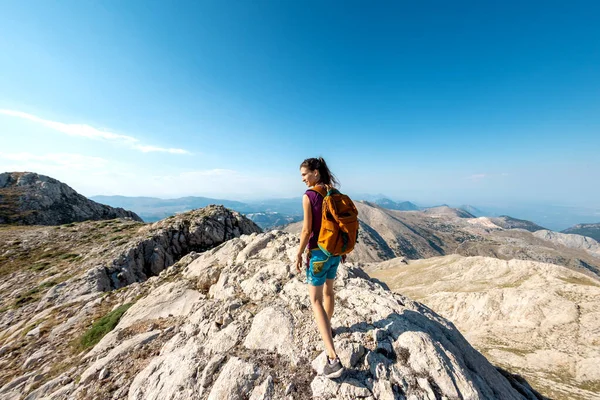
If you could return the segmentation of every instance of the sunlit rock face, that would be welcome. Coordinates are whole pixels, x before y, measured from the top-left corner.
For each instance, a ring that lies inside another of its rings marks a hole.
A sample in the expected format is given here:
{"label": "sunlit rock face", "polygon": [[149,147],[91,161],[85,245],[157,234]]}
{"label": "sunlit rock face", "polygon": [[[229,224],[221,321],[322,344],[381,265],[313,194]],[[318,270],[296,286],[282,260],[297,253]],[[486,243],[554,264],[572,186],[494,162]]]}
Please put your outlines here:
{"label": "sunlit rock face", "polygon": [[79,194],[69,186],[53,178],[35,173],[27,172],[0,173],[0,224],[47,225],[56,225],[89,220],[107,220],[117,218],[130,218],[137,221],[143,221],[135,213],[119,208],[115,208],[94,202]]}
{"label": "sunlit rock face", "polygon": [[[456,324],[472,345],[480,351],[493,363],[523,376],[539,391],[552,398],[587,399],[597,398],[597,391],[600,387],[600,301],[600,281],[593,274],[585,274],[554,264],[520,260],[503,260],[487,257],[466,257],[452,255],[414,261],[392,260],[372,266],[368,274],[385,282],[393,290],[419,300]],[[572,244],[582,244],[578,240]]]}

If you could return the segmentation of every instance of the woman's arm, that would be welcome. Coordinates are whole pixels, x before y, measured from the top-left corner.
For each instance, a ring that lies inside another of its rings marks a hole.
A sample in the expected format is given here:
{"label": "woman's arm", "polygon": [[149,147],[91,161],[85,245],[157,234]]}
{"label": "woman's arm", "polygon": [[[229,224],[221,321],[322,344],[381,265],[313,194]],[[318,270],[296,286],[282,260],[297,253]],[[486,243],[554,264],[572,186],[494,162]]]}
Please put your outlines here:
{"label": "woman's arm", "polygon": [[304,215],[303,222],[303,226],[300,237],[300,244],[297,255],[296,262],[296,268],[299,273],[301,271],[302,261],[302,257],[305,249],[308,243],[312,230],[312,210],[310,200],[306,193],[303,197],[303,211]]}

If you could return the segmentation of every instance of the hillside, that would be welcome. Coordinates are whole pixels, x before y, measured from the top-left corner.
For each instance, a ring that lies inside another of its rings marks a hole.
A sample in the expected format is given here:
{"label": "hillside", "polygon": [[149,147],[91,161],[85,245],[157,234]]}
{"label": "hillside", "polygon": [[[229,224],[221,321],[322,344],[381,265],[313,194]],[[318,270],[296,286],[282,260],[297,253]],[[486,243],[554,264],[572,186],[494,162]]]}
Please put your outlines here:
{"label": "hillside", "polygon": [[37,225],[55,225],[92,220],[108,220],[116,218],[130,218],[136,221],[142,221],[140,217],[134,213],[120,208],[115,208],[94,202],[79,194],[67,185],[53,178],[29,172],[0,173],[0,224]]}
{"label": "hillside", "polygon": [[[458,254],[466,256],[486,256],[506,260],[515,259],[537,261],[561,265],[590,274],[600,276],[600,259],[585,246],[568,245],[564,242],[537,236],[521,227],[528,221],[518,222],[518,229],[504,228],[496,224],[498,219],[483,217],[475,218],[460,210],[443,207],[421,211],[398,211],[382,208],[368,202],[356,202],[360,223],[359,240],[354,252],[349,255],[348,259],[355,262],[367,263],[384,261],[397,257],[414,260],[452,254]],[[301,231],[302,221],[286,226],[284,230],[297,234]],[[511,221],[510,217],[504,217],[501,222]]]}
{"label": "hillside", "polygon": [[454,322],[472,344],[495,364],[523,376],[546,396],[558,399],[597,399],[600,392],[600,370],[597,365],[600,358],[600,302],[600,280],[553,264],[516,260],[505,261],[486,257],[466,257],[453,255],[414,261],[392,260],[370,266],[369,275],[384,282],[393,290],[421,301],[446,318]]}
{"label": "hillside", "polygon": [[576,234],[593,238],[597,241],[600,241],[600,223],[591,223],[589,224],[578,224],[574,226],[561,231],[563,233],[572,234]]}

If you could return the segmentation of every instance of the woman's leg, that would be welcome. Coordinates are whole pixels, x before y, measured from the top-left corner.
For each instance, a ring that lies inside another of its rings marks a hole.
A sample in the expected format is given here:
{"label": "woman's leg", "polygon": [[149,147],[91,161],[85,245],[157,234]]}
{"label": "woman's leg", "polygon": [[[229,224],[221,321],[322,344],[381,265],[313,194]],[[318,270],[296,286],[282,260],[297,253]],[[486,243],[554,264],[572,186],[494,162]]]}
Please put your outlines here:
{"label": "woman's leg", "polygon": [[331,319],[334,312],[335,299],[334,298],[334,285],[335,279],[327,279],[324,286],[324,303],[323,301],[325,311],[328,317],[330,323],[331,325]]}
{"label": "woman's leg", "polygon": [[326,312],[323,306],[323,285],[316,286],[309,285],[309,293],[314,316],[320,333],[325,345],[328,357],[333,360],[337,355],[334,346],[333,339],[331,335],[331,330],[330,321]]}

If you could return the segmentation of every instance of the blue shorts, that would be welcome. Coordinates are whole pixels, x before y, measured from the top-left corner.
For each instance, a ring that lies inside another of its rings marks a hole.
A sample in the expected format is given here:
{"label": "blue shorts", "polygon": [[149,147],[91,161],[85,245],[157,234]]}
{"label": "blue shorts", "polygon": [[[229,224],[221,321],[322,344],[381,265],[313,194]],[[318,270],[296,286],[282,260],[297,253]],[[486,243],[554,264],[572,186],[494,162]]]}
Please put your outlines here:
{"label": "blue shorts", "polygon": [[319,286],[324,285],[326,279],[335,279],[341,256],[332,256],[328,257],[319,249],[315,249],[311,251],[311,255],[308,268],[307,269],[307,280],[310,285],[315,286]]}

